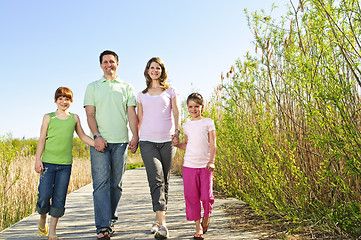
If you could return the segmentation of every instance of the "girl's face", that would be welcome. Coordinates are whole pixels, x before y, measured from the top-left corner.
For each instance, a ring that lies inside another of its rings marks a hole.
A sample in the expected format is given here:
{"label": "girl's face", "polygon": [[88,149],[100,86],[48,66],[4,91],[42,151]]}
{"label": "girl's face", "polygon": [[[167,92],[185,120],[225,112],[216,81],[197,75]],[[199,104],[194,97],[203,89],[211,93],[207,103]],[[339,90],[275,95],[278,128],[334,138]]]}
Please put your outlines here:
{"label": "girl's face", "polygon": [[160,78],[162,73],[162,69],[160,65],[159,64],[155,62],[151,62],[151,63],[148,70],[148,74],[152,80],[156,80]]}
{"label": "girl's face", "polygon": [[201,115],[204,105],[201,105],[192,100],[189,100],[187,104],[187,108],[190,115],[191,115],[192,119],[200,119],[201,117]]}
{"label": "girl's face", "polygon": [[64,111],[68,110],[69,106],[70,108],[71,102],[70,98],[64,96],[60,96],[56,101],[55,103],[57,104],[58,110]]}

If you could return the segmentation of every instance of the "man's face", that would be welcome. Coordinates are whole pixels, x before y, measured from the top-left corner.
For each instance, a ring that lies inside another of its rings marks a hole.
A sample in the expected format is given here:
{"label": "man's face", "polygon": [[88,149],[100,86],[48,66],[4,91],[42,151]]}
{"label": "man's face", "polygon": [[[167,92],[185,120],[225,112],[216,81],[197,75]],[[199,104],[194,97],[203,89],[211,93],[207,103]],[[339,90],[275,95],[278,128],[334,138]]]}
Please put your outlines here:
{"label": "man's face", "polygon": [[102,61],[102,63],[100,65],[103,70],[105,76],[106,75],[111,75],[116,73],[117,69],[117,68],[119,64],[116,60],[116,58],[112,55],[104,55]]}

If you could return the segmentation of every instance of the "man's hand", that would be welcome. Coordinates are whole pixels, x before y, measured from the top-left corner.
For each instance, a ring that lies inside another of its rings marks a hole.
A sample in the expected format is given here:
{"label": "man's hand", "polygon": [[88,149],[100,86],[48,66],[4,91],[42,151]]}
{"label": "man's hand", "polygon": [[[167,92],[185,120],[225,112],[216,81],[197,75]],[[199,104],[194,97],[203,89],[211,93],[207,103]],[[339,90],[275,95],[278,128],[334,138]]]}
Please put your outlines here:
{"label": "man's hand", "polygon": [[107,141],[105,140],[100,136],[98,137],[94,140],[94,146],[96,150],[100,152],[104,152],[104,148],[107,147]]}
{"label": "man's hand", "polygon": [[134,135],[129,143],[129,148],[133,154],[137,151],[138,145],[139,137],[134,137]]}

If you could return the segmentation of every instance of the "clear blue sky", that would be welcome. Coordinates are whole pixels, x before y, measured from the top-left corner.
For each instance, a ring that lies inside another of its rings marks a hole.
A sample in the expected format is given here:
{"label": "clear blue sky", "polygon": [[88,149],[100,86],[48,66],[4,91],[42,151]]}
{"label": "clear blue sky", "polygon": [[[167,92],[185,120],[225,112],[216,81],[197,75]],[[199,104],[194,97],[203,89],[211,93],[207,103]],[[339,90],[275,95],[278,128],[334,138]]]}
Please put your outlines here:
{"label": "clear blue sky", "polygon": [[244,9],[251,11],[265,9],[268,13],[273,2],[280,7],[278,12],[284,12],[289,0],[254,0],[250,1],[232,0],[162,0],[158,1],[138,0],[131,1],[115,0],[104,1],[94,0],[64,0],[60,1],[38,0],[31,1],[23,0],[14,0],[10,1],[1,1],[0,16],[0,27],[1,33],[0,42],[1,56],[0,61],[2,106],[0,122],[0,136],[10,133],[16,138],[30,138],[39,136],[41,121],[44,114],[56,110],[53,100],[54,91],[60,86],[70,87],[74,94],[74,102],[69,110],[79,115],[85,132],[89,133],[82,103],[87,84],[101,78],[102,74],[98,59],[101,52],[107,49],[117,52],[120,58],[118,72],[120,78],[134,85],[136,93],[144,89],[145,81],[143,74],[146,63],[151,57],[157,56],[163,60],[167,69],[170,83],[180,91],[182,101],[195,89],[208,98],[220,79],[221,72],[227,72],[235,61],[254,49],[251,44],[252,35],[247,25]]}

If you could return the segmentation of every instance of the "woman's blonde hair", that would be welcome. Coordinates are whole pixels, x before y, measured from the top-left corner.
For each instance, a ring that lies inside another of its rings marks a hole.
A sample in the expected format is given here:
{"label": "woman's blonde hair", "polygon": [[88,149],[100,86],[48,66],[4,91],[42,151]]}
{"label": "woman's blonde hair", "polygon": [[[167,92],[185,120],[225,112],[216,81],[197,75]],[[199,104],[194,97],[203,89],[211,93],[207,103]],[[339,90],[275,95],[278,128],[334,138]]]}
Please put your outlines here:
{"label": "woman's blonde hair", "polygon": [[143,90],[142,93],[147,93],[147,92],[150,87],[152,80],[149,75],[148,72],[149,69],[152,62],[158,63],[160,65],[162,72],[160,77],[159,78],[159,82],[163,90],[167,90],[169,88],[169,84],[167,82],[167,78],[168,78],[166,69],[165,68],[163,61],[159,58],[158,57],[154,57],[150,59],[147,64],[144,73],[144,75],[146,79],[146,89]]}

